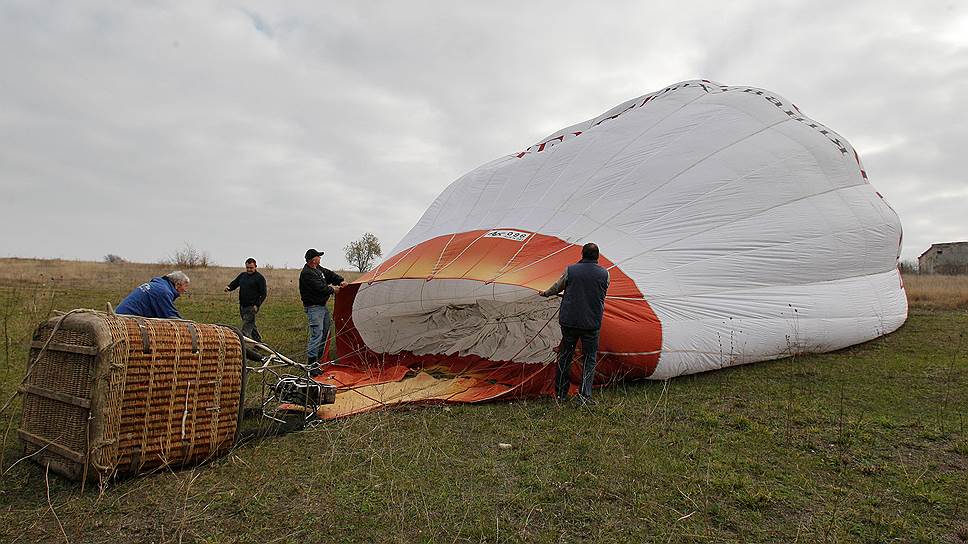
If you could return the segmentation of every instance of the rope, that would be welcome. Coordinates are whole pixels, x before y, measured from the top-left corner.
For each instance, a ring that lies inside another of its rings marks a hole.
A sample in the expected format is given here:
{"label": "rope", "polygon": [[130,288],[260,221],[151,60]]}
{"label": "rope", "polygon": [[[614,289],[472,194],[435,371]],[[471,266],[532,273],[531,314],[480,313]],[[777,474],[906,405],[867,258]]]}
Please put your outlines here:
{"label": "rope", "polygon": [[37,357],[29,363],[24,377],[18,385],[17,389],[0,409],[0,413],[5,411],[16,397],[21,394],[20,389],[30,377],[34,368],[48,348],[56,333],[59,329],[65,318],[74,313],[90,312],[94,312],[93,310],[81,309],[74,309],[60,316],[55,323],[49,336],[38,352]]}

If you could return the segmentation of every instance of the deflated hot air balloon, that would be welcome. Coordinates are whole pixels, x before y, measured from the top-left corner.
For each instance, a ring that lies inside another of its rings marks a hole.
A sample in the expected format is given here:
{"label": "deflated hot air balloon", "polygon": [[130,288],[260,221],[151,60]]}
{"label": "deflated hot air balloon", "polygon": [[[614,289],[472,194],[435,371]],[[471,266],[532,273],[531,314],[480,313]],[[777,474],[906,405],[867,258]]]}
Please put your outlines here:
{"label": "deflated hot air balloon", "polygon": [[906,319],[907,303],[897,266],[902,230],[896,213],[869,182],[858,155],[844,138],[809,118],[787,99],[766,90],[697,80],[679,83],[623,103],[595,118],[561,130],[523,150],[494,160],[464,175],[445,189],[382,264],[337,294],[335,315],[339,361],[325,377],[348,391],[325,415],[334,416],[392,403],[414,401],[479,401],[504,396],[549,394],[560,330],[556,318],[558,300],[538,297],[572,263],[579,261],[582,244],[596,241],[611,277],[602,325],[596,383],[633,378],[662,379],[802,353],[836,350],[895,331]]}

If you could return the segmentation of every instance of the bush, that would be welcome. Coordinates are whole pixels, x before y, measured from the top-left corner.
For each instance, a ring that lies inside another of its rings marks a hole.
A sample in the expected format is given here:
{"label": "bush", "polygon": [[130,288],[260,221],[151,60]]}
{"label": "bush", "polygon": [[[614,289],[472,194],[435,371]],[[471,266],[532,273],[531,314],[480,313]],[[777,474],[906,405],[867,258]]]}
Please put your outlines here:
{"label": "bush", "polygon": [[899,262],[898,267],[901,273],[906,274],[918,274],[918,262],[913,260],[904,260]]}
{"label": "bush", "polygon": [[128,261],[123,258],[117,255],[113,254],[108,254],[103,257],[103,261],[106,263],[117,264],[121,263],[125,263]]}
{"label": "bush", "polygon": [[216,264],[212,261],[208,252],[199,250],[189,243],[185,242],[184,247],[178,250],[169,258],[161,261],[163,264],[167,264],[179,268],[207,268]]}

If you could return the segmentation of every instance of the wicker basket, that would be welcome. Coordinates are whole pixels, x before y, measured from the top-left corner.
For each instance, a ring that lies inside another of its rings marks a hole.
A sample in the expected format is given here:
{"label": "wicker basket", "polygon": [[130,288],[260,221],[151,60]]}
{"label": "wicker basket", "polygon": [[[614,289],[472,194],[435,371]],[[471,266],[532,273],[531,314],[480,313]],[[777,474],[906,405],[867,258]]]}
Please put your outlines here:
{"label": "wicker basket", "polygon": [[30,459],[74,480],[84,480],[96,474],[101,481],[120,475],[138,474],[158,467],[191,464],[222,455],[234,444],[242,407],[243,353],[239,333],[229,327],[179,320],[149,319],[84,310],[76,310],[40,325],[34,333],[26,377],[20,390],[24,393],[22,422],[19,433]]}

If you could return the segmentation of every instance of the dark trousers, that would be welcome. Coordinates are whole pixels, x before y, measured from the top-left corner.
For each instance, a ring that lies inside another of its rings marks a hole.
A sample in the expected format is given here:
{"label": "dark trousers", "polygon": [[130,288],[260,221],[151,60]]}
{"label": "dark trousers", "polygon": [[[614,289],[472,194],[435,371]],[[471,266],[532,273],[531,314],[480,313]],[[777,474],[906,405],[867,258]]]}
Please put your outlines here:
{"label": "dark trousers", "polygon": [[557,399],[563,400],[567,398],[569,379],[569,373],[577,342],[580,338],[582,343],[583,361],[582,379],[578,395],[586,400],[591,398],[599,339],[599,329],[580,329],[561,325],[562,337],[559,349],[559,356],[556,373],[555,387]]}
{"label": "dark trousers", "polygon": [[258,312],[258,306],[247,306],[243,307],[240,307],[240,315],[242,319],[242,324],[241,331],[243,335],[256,341],[261,342],[262,340],[256,324],[256,315]]}

